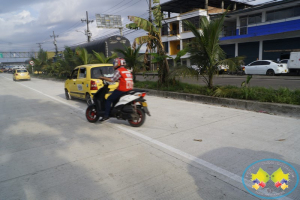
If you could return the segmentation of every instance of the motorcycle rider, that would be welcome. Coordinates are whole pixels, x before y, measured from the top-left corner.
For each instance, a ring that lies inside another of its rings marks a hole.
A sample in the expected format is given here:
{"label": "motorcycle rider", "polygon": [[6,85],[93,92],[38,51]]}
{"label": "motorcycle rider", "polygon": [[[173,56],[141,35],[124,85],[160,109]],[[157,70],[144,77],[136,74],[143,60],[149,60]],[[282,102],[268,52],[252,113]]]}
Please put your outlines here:
{"label": "motorcycle rider", "polygon": [[109,116],[111,108],[111,104],[115,102],[117,100],[125,93],[133,89],[133,83],[132,74],[123,66],[126,66],[126,62],[125,59],[121,58],[115,58],[113,62],[114,70],[115,68],[114,74],[112,78],[104,77],[100,76],[99,79],[104,80],[110,82],[114,82],[119,81],[119,85],[117,89],[113,91],[113,92],[107,99],[105,105],[105,114],[103,118],[99,121],[104,121],[110,118],[109,117]]}

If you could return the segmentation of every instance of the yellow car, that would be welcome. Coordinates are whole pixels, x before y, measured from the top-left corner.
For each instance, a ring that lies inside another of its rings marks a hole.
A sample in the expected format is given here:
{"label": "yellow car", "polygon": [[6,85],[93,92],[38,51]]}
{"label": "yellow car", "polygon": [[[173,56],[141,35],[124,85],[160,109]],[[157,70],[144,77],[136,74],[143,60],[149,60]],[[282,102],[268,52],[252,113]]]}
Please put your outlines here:
{"label": "yellow car", "polygon": [[[77,67],[73,70],[71,74],[65,82],[65,95],[67,100],[74,98],[82,99],[86,101],[89,106],[91,103],[91,99],[96,92],[102,87],[104,86],[102,80],[98,79],[100,76],[109,77],[113,77],[114,69],[112,64],[90,64],[86,65],[82,65]],[[106,98],[118,87],[119,83],[117,82],[109,85],[110,92],[106,96]]]}
{"label": "yellow car", "polygon": [[15,69],[13,72],[13,79],[14,81],[21,80],[31,80],[31,78],[29,72],[25,69]]}

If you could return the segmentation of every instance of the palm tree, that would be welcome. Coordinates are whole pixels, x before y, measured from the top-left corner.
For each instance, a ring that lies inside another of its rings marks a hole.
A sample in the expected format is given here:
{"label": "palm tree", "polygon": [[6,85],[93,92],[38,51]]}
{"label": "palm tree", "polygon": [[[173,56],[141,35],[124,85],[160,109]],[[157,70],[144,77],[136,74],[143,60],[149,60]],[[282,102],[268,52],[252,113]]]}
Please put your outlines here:
{"label": "palm tree", "polygon": [[77,52],[74,52],[71,48],[66,46],[64,52],[63,51],[64,57],[64,61],[65,61],[67,65],[66,67],[68,68],[67,71],[68,69],[70,74],[74,68],[78,65],[78,57],[76,53]]}
{"label": "palm tree", "polygon": [[34,70],[38,72],[38,73],[47,67],[47,65],[51,64],[50,60],[48,59],[47,52],[42,49],[40,49],[40,51],[38,53],[37,58],[32,58],[32,60],[33,60],[35,64],[34,65]]}
{"label": "palm tree", "polygon": [[225,12],[221,17],[215,20],[208,21],[207,17],[202,17],[200,23],[200,31],[189,21],[184,21],[184,22],[192,32],[195,37],[192,42],[187,49],[190,54],[190,58],[191,62],[198,65],[202,70],[206,76],[202,76],[204,77],[208,87],[211,88],[213,87],[213,78],[217,71],[219,65],[228,65],[231,70],[237,66],[245,58],[241,57],[238,57],[226,59],[226,54],[222,49],[219,44],[219,37],[222,30],[223,26],[224,19],[227,12]]}
{"label": "palm tree", "polygon": [[117,54],[115,53],[113,54],[109,57],[105,57],[105,55],[101,52],[98,53],[93,50],[93,51],[95,58],[93,61],[93,63],[111,63],[112,60],[117,57]]}
{"label": "palm tree", "polygon": [[130,47],[124,47],[124,49],[115,49],[115,51],[120,53],[124,55],[124,58],[126,62],[127,66],[132,68],[133,80],[135,83],[136,79],[136,74],[140,68],[143,62],[141,57],[139,54],[140,49],[142,45],[140,45],[136,48],[133,48],[129,46]]}
{"label": "palm tree", "polygon": [[[152,11],[154,16],[154,20],[153,23],[142,18],[134,16],[128,16],[129,20],[133,22],[133,23],[126,25],[127,28],[132,29],[140,28],[148,32],[148,35],[135,38],[133,45],[133,48],[135,48],[135,45],[147,44],[147,47],[145,55],[145,62],[148,50],[157,48],[157,53],[162,57],[166,55],[163,44],[161,38],[160,31],[161,33],[162,22],[161,24],[162,17],[161,8],[159,4],[161,2],[158,0],[152,0],[154,5],[155,4],[157,5],[153,7]],[[167,81],[169,72],[169,67],[166,57],[159,62],[159,69],[158,73],[159,77],[159,83],[164,85]]]}
{"label": "palm tree", "polygon": [[77,47],[75,51],[79,59],[78,62],[80,66],[80,64],[82,65],[91,64],[93,59],[93,55],[88,53],[86,49],[81,47]]}

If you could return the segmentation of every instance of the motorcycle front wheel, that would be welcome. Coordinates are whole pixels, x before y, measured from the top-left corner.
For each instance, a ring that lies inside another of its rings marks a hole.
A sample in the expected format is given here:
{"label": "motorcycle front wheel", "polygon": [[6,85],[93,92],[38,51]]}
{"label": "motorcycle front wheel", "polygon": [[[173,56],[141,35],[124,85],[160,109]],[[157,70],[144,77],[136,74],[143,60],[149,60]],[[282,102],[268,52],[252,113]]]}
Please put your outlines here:
{"label": "motorcycle front wheel", "polygon": [[129,124],[134,127],[140,127],[145,121],[146,117],[145,113],[141,108],[137,108],[136,110],[138,115],[139,115],[139,118],[136,120],[128,120]]}
{"label": "motorcycle front wheel", "polygon": [[97,113],[97,109],[95,105],[89,105],[86,110],[86,117],[89,122],[94,123],[98,121],[100,116]]}

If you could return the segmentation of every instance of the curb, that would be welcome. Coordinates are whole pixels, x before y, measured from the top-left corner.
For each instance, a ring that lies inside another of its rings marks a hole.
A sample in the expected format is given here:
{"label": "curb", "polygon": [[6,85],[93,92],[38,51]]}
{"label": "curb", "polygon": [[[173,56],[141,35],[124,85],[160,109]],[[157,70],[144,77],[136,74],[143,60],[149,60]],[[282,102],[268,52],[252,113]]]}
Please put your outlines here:
{"label": "curb", "polygon": [[202,95],[182,93],[163,91],[148,89],[142,88],[138,89],[148,90],[147,94],[151,96],[155,96],[175,99],[184,100],[192,102],[197,102],[205,104],[216,105],[224,107],[239,109],[258,112],[263,113],[274,115],[278,115],[288,117],[300,118],[300,106],[296,105],[273,103],[262,102],[247,100],[232,99],[226,98],[221,98]]}

